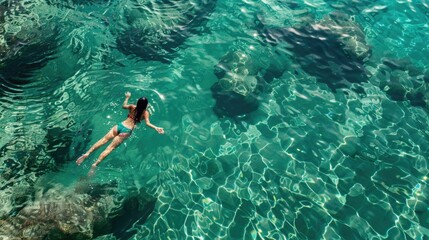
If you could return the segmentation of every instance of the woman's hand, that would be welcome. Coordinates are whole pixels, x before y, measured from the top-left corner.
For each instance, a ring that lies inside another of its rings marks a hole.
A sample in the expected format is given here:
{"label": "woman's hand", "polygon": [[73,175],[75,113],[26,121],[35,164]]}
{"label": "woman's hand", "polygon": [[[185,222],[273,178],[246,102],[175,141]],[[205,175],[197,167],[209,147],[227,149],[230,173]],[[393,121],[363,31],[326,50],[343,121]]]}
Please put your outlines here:
{"label": "woman's hand", "polygon": [[160,134],[164,134],[164,129],[159,127],[156,127],[155,130]]}
{"label": "woman's hand", "polygon": [[122,108],[127,109],[131,108],[130,107],[130,105],[128,105],[128,101],[131,95],[131,94],[130,92],[126,92],[125,94],[125,98],[123,103]]}

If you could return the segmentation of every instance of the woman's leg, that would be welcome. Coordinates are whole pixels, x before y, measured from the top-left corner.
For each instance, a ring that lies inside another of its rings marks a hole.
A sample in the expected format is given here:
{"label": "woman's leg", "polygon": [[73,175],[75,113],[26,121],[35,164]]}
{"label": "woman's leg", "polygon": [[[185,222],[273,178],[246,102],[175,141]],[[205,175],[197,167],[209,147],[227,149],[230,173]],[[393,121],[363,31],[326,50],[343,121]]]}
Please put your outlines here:
{"label": "woman's leg", "polygon": [[93,145],[87,152],[77,159],[76,163],[79,165],[94,151],[109,141],[113,138],[118,135],[117,129],[117,125],[113,127],[112,127],[110,131],[102,138]]}
{"label": "woman's leg", "polygon": [[117,135],[119,136],[115,136],[112,141],[109,145],[100,155],[97,160],[92,166],[90,171],[88,175],[92,175],[93,174],[95,169],[98,165],[101,162],[118,146],[129,136],[123,136]]}

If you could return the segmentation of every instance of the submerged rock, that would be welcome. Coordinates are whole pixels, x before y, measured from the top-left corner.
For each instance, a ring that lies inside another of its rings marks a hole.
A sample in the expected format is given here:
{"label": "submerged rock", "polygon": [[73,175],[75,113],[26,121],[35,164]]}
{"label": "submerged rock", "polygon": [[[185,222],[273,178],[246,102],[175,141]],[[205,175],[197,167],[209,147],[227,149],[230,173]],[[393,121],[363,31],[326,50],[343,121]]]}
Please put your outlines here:
{"label": "submerged rock", "polygon": [[281,76],[288,66],[288,62],[285,57],[279,54],[266,51],[260,51],[248,52],[241,50],[235,50],[226,53],[215,67],[214,72],[219,80],[211,87],[212,95],[216,102],[214,109],[215,113],[220,117],[225,116],[233,117],[243,115],[257,110],[259,106],[259,95],[264,88],[264,85]]}
{"label": "submerged rock", "polygon": [[364,33],[358,24],[352,20],[349,16],[339,13],[331,13],[321,20],[316,22],[305,24],[290,28],[270,28],[265,26],[261,23],[258,30],[263,38],[263,42],[279,47],[283,48],[293,53],[293,56],[298,64],[308,73],[316,77],[319,82],[325,83],[334,91],[338,88],[349,87],[351,83],[361,83],[367,80],[366,73],[363,64],[369,57],[371,53],[371,48],[366,42]]}
{"label": "submerged rock", "polygon": [[227,116],[231,117],[244,115],[248,113],[252,112],[258,109],[259,105],[258,94],[253,93],[246,95],[242,95],[236,92],[229,90],[225,90],[220,83],[216,83],[211,87],[212,95],[216,100],[216,104],[214,108],[215,113],[220,117]]}
{"label": "submerged rock", "polygon": [[0,28],[3,32],[0,36],[0,78],[7,81],[11,84],[21,84],[21,82],[12,79],[24,79],[29,76],[33,71],[42,67],[51,59],[56,50],[58,42],[56,38],[58,34],[58,29],[53,22],[53,20],[48,20],[43,17],[36,14],[35,8],[38,8],[37,4],[31,4],[26,2],[14,1],[8,1],[0,4]]}
{"label": "submerged rock", "polygon": [[[113,225],[118,218],[125,216],[129,219],[137,221],[148,216],[152,212],[144,210],[153,209],[154,201],[156,200],[143,193],[126,197],[119,194],[116,182],[105,184],[94,184],[84,180],[78,183],[75,190],[61,186],[54,186],[53,188],[45,190],[40,190],[34,201],[21,210],[16,216],[5,218],[0,221],[2,228],[0,228],[0,238],[11,239],[89,239],[106,234],[118,232],[117,227]],[[133,215],[138,213],[139,219],[129,218],[130,214]]]}
{"label": "submerged rock", "polygon": [[339,41],[343,47],[342,48],[346,54],[351,56],[352,59],[356,59],[363,62],[369,58],[371,54],[371,47],[367,44],[366,39],[366,35],[358,24],[348,15],[339,12],[335,12],[330,14],[325,17],[314,26],[315,30],[318,26],[319,27],[329,33],[337,36]]}
{"label": "submerged rock", "polygon": [[257,84],[256,74],[258,73],[259,67],[255,65],[251,57],[246,53],[242,51],[231,51],[222,57],[220,61],[215,68],[215,74],[219,80],[218,84],[226,91],[231,91],[236,93],[242,96],[248,96],[255,91]]}
{"label": "submerged rock", "polygon": [[134,54],[146,60],[168,61],[169,56],[192,34],[198,32],[197,28],[206,20],[209,14],[213,11],[216,4],[216,0],[197,0],[193,1],[175,0],[157,1],[142,0],[131,3],[125,10],[125,14],[126,26],[117,39],[117,43],[119,50],[127,54]]}
{"label": "submerged rock", "polygon": [[219,80],[211,87],[212,95],[216,100],[214,111],[219,116],[237,116],[249,113],[257,109],[260,101],[258,97],[263,85],[270,82],[275,78],[279,78],[291,65],[290,60],[292,51],[292,58],[308,73],[316,77],[319,82],[325,83],[334,91],[339,88],[350,87],[352,83],[359,83],[367,81],[366,71],[363,65],[371,55],[371,48],[367,45],[364,32],[349,16],[339,13],[331,13],[320,21],[308,23],[301,23],[291,28],[269,28],[260,21],[257,27],[259,32],[262,37],[265,51],[254,51],[250,54],[241,50],[231,51],[224,55],[215,67],[215,74]]}
{"label": "submerged rock", "polygon": [[387,96],[394,101],[409,101],[412,106],[428,108],[429,106],[429,71],[414,66],[410,60],[404,59],[386,58],[388,57],[382,59],[382,64],[374,74],[373,78],[375,78],[374,82],[378,82],[380,89],[386,92]]}
{"label": "submerged rock", "polygon": [[211,87],[212,95],[216,100],[216,104],[214,108],[215,113],[220,117],[225,116],[234,116],[246,114],[256,110],[259,106],[258,95],[258,83],[257,74],[259,70],[259,66],[257,66],[250,55],[242,51],[238,50],[239,51],[231,51],[224,55],[215,67],[215,74],[219,80]]}
{"label": "submerged rock", "polygon": [[[66,110],[56,107],[46,106],[34,112],[27,112],[21,109],[28,104],[24,104],[19,100],[15,100],[13,109],[7,111],[8,115],[13,116],[13,122],[5,124],[5,131],[3,134],[3,142],[0,146],[0,190],[3,190],[3,206],[10,205],[9,207],[0,207],[0,218],[5,215],[10,214],[14,214],[24,206],[28,202],[26,196],[19,196],[16,191],[22,191],[35,183],[39,177],[45,174],[56,170],[75,157],[72,151],[74,149],[78,150],[82,148],[76,145],[78,141],[85,145],[85,139],[81,139],[72,131],[72,127],[75,123]],[[49,116],[40,113],[50,112]],[[41,99],[50,102],[48,98]],[[38,104],[33,99],[33,104]]]}

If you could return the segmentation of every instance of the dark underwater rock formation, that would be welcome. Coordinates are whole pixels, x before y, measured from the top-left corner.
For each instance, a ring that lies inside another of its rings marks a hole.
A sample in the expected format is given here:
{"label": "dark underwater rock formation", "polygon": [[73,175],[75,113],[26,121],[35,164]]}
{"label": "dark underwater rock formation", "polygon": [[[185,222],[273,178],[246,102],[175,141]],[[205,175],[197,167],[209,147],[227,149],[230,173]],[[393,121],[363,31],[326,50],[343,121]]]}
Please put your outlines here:
{"label": "dark underwater rock formation", "polygon": [[118,49],[126,54],[134,54],[145,60],[168,61],[170,54],[174,52],[190,35],[198,32],[197,29],[207,18],[210,13],[214,10],[216,4],[216,0],[204,0],[186,1],[182,0],[144,1],[143,2],[136,0],[125,10],[126,29],[119,33],[117,40]]}
{"label": "dark underwater rock formation", "polygon": [[[22,209],[16,216],[5,218],[0,221],[0,238],[15,240],[16,239],[30,239],[34,240],[41,239],[92,239],[98,236],[118,232],[121,226],[130,227],[128,222],[118,223],[118,219],[128,219],[136,222],[146,218],[153,211],[153,207],[156,200],[142,192],[128,196],[124,196],[120,195],[116,182],[101,184],[90,183],[84,180],[78,183],[74,189],[57,186],[39,192],[34,201]],[[137,217],[130,218],[136,214]]]}
{"label": "dark underwater rock formation", "polygon": [[[4,107],[4,113],[8,115],[7,130],[3,135],[3,140],[0,146],[0,168],[4,168],[0,172],[0,189],[6,189],[17,183],[26,182],[31,185],[38,176],[55,168],[55,161],[61,159],[63,163],[66,156],[59,153],[58,149],[61,144],[65,147],[71,143],[72,139],[69,128],[62,128],[57,126],[65,124],[69,127],[75,123],[70,117],[56,124],[55,130],[51,127],[45,127],[53,121],[61,121],[53,118],[60,111],[62,116],[69,116],[67,110],[62,111],[53,103],[53,95],[61,83],[56,79],[43,76],[31,77],[35,71],[43,67],[53,58],[57,48],[58,41],[57,37],[59,30],[56,26],[54,18],[49,18],[42,14],[41,8],[47,7],[45,4],[25,1],[3,1],[0,5],[0,30],[3,31],[0,36],[0,96],[2,101],[0,108]],[[53,140],[60,135],[63,142]],[[4,214],[1,210],[0,216]]]}
{"label": "dark underwater rock formation", "polygon": [[[0,148],[0,189],[4,198],[2,202],[4,205],[0,209],[0,218],[9,215],[14,215],[27,205],[31,198],[31,194],[30,193],[34,191],[33,186],[36,180],[42,175],[55,170],[58,166],[55,161],[55,159],[50,156],[49,150],[42,136],[24,135],[15,137],[9,142]],[[40,142],[33,143],[29,138],[40,138]],[[51,146],[50,148],[53,153],[57,152],[56,148]],[[59,159],[64,160],[64,158]]]}
{"label": "dark underwater rock formation", "polygon": [[23,84],[22,80],[30,76],[33,71],[42,67],[52,58],[56,50],[58,42],[56,38],[58,30],[53,21],[33,16],[37,13],[32,12],[25,4],[19,1],[8,1],[0,4],[0,29],[1,33],[0,46],[0,79],[6,85]]}
{"label": "dark underwater rock formation", "polygon": [[338,88],[348,87],[353,83],[359,83],[367,81],[366,73],[363,64],[369,57],[371,53],[371,48],[367,45],[364,33],[358,24],[352,20],[349,16],[339,13],[331,13],[321,20],[317,22],[302,25],[290,28],[269,28],[260,23],[258,29],[263,42],[279,47],[283,48],[293,53],[293,56],[298,64],[308,73],[316,77],[319,82],[325,83],[334,91]]}
{"label": "dark underwater rock formation", "polygon": [[255,66],[252,60],[251,56],[242,51],[237,51],[233,52],[229,52],[224,56],[223,56],[218,64],[215,68],[215,74],[218,78],[220,80],[211,87],[213,97],[216,99],[216,104],[214,108],[215,112],[218,116],[226,115],[231,116],[242,115],[256,110],[259,106],[256,93],[257,91],[258,80],[256,75],[259,70]]}
{"label": "dark underwater rock formation", "polygon": [[[365,40],[365,35],[361,28],[346,15],[339,13],[331,13],[320,21],[311,23],[303,23],[291,28],[268,28],[260,21],[257,27],[267,49],[268,55],[257,51],[251,54],[241,51],[231,51],[223,56],[215,68],[215,74],[219,80],[211,87],[212,95],[216,100],[214,111],[219,116],[237,116],[246,114],[256,110],[259,104],[258,96],[264,85],[281,76],[286,69],[290,68],[290,52],[292,52],[294,60],[308,73],[316,77],[318,81],[326,84],[334,91],[339,88],[350,87],[352,83],[359,83],[367,81],[366,69],[362,66],[370,56],[371,50]],[[259,58],[267,58],[262,60]]]}
{"label": "dark underwater rock formation", "polygon": [[218,64],[214,67],[214,72],[218,79],[218,82],[214,83],[211,88],[213,98],[216,100],[214,111],[219,117],[227,116],[232,117],[244,115],[252,112],[258,109],[260,100],[258,95],[264,90],[264,85],[281,76],[288,66],[287,57],[277,53],[255,51],[250,53],[242,50],[228,51],[220,60]]}
{"label": "dark underwater rock formation", "polygon": [[[83,135],[91,130],[84,126],[79,132],[73,131],[75,122],[69,113],[63,109],[47,104],[42,108],[38,101],[32,100],[32,103],[40,107],[36,111],[26,112],[28,97],[23,100],[17,98],[13,105],[12,109],[6,109],[10,122],[4,125],[6,131],[2,134],[3,141],[0,146],[0,190],[2,193],[4,207],[0,207],[0,218],[9,214],[14,214],[26,204],[25,197],[16,196],[17,191],[25,192],[24,189],[31,189],[37,179],[47,173],[58,170],[66,163],[75,158],[75,151],[79,151],[85,147],[87,143],[87,136],[78,136],[79,133]],[[40,101],[52,102],[52,99],[43,97]],[[35,89],[32,95],[39,90]],[[41,114],[46,112],[50,115]]]}
{"label": "dark underwater rock formation", "polygon": [[415,67],[411,61],[407,59],[399,59],[386,57],[381,60],[383,64],[379,66],[377,72],[372,73],[377,80],[374,82],[379,82],[379,86],[387,95],[391,99],[395,101],[409,101],[412,106],[427,108],[429,107],[429,71],[421,68]]}

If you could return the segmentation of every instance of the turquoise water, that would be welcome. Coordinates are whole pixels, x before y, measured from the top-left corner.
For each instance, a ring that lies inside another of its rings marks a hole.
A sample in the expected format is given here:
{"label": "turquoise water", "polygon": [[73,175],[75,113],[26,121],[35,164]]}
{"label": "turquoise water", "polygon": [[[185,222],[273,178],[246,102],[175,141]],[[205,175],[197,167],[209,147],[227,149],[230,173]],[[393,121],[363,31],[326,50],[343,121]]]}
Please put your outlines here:
{"label": "turquoise water", "polygon": [[[104,0],[81,1],[77,0],[0,1],[0,99],[0,239],[425,239],[429,237],[428,166],[429,147],[428,112],[429,105],[428,35],[429,1],[300,1],[262,0],[258,1]],[[87,178],[87,172],[102,150],[93,153],[80,167],[74,161],[117,123],[125,119],[127,112],[120,107],[128,90],[132,93],[130,103],[142,96],[149,97],[152,123],[165,128],[163,136],[141,124],[127,140],[102,162],[93,177]]]}

